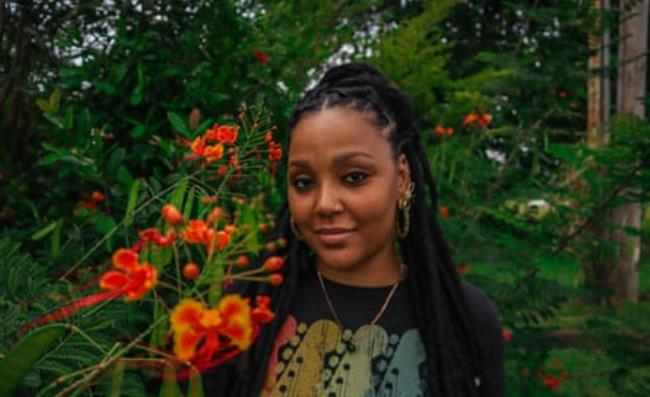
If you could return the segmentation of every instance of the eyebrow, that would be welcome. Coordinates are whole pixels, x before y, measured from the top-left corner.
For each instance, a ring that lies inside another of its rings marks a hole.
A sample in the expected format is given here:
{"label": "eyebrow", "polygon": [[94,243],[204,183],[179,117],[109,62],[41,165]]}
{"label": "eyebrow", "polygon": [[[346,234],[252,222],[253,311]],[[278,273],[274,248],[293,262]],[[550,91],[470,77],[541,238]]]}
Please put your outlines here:
{"label": "eyebrow", "polygon": [[[339,166],[344,163],[356,157],[364,157],[368,159],[373,159],[373,156],[365,152],[357,151],[353,152],[344,153],[336,156],[332,159],[333,166]],[[291,160],[288,165],[289,167],[306,168],[310,168],[308,162],[303,160]]]}

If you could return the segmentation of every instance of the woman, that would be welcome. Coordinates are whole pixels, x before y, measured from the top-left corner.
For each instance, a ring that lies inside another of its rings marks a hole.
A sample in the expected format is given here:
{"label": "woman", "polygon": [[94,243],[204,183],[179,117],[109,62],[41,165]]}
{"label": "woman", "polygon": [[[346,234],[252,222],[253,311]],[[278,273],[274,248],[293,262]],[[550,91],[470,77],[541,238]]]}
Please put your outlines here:
{"label": "woman", "polygon": [[[285,283],[271,291],[276,317],[272,325],[264,329],[251,351],[229,366],[205,375],[207,395],[375,396],[500,396],[504,394],[503,348],[498,314],[492,302],[478,288],[460,282],[436,217],[436,190],[424,150],[421,145],[410,100],[371,65],[356,63],[331,68],[314,89],[309,90],[297,105],[289,122],[290,134],[288,157],[288,208],[280,218],[277,235],[287,237]],[[250,296],[266,291],[264,285],[247,285],[242,292]]]}

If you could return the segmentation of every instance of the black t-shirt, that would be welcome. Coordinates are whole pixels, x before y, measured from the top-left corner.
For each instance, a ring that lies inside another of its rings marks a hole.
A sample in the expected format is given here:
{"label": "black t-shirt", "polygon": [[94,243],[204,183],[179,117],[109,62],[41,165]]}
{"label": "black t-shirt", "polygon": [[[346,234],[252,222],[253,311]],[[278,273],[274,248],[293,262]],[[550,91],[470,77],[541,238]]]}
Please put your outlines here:
{"label": "black t-shirt", "polygon": [[[375,325],[368,325],[379,311],[392,287],[360,287],[344,285],[324,279],[325,288],[344,329],[334,320],[315,272],[309,272],[300,280],[291,311],[276,339],[266,377],[267,381],[262,396],[320,396],[335,397],[380,396],[430,396],[427,383],[426,354],[411,310],[406,283],[400,283],[384,312]],[[479,392],[481,397],[496,397],[505,395],[504,356],[500,320],[495,306],[483,292],[471,284],[462,283],[479,338],[482,357]],[[348,350],[349,341],[354,344],[354,351]],[[206,390],[211,387],[207,381]]]}

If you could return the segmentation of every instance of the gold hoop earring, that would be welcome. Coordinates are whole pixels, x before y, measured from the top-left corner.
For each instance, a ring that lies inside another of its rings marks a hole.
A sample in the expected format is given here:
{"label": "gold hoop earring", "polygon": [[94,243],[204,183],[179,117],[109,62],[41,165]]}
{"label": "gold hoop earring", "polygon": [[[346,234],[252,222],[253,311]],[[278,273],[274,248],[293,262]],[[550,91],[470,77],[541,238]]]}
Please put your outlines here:
{"label": "gold hoop earring", "polygon": [[411,201],[414,196],[415,186],[414,182],[410,182],[407,190],[403,198],[398,201],[398,207],[396,223],[396,230],[399,238],[404,239],[408,235],[410,228],[410,213]]}
{"label": "gold hoop earring", "polygon": [[295,222],[293,218],[291,218],[290,221],[290,226],[291,230],[296,237],[300,240],[304,239],[303,238],[302,234],[300,233],[296,223]]}

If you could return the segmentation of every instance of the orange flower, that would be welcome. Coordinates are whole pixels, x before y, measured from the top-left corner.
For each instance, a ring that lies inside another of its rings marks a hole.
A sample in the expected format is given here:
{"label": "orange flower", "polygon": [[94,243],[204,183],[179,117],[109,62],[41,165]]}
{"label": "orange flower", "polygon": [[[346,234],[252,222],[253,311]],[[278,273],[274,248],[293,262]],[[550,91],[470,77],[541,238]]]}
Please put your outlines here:
{"label": "orange flower", "polygon": [[453,128],[449,127],[446,130],[446,134],[447,136],[451,136],[455,133],[454,132]]}
{"label": "orange flower", "polygon": [[466,115],[463,121],[463,125],[466,126],[466,127],[471,125],[477,121],[479,116],[478,115],[476,112],[471,112],[470,114]]}
{"label": "orange flower", "polygon": [[118,249],[113,256],[113,265],[122,271],[112,270],[105,273],[100,280],[100,288],[116,291],[124,295],[127,301],[137,300],[143,297],[157,282],[157,271],[149,263],[145,262],[141,264],[138,261],[138,254],[132,250],[126,249]]}
{"label": "orange flower", "polygon": [[180,212],[174,205],[170,204],[165,204],[162,209],[162,216],[168,224],[174,226],[182,224],[184,221],[183,215]]}
{"label": "orange flower", "polygon": [[199,137],[200,138],[197,138],[192,142],[190,146],[192,150],[194,156],[202,156],[204,155],[205,147],[205,141],[203,138]]}
{"label": "orange flower", "polygon": [[492,119],[492,115],[489,113],[483,113],[476,111],[474,111],[464,117],[463,124],[466,127],[470,127],[476,125],[481,128],[485,128],[491,124]]}
{"label": "orange flower", "polygon": [[448,208],[444,206],[439,206],[439,213],[441,217],[445,218],[449,218],[450,214],[450,213]]}
{"label": "orange flower", "polygon": [[259,333],[259,326],[273,320],[274,314],[269,308],[270,298],[266,296],[257,296],[256,301],[256,307],[251,309],[249,299],[245,299],[236,294],[223,296],[216,308],[208,308],[202,303],[192,299],[184,299],[173,309],[170,318],[170,323],[174,341],[174,354],[181,359],[190,360],[198,369],[204,369],[223,361],[224,357],[220,352],[230,350],[225,356],[231,355],[249,348]]}
{"label": "orange flower", "polygon": [[437,125],[434,130],[435,134],[439,136],[445,136],[446,134],[445,128],[441,125]]}
{"label": "orange flower", "polygon": [[182,236],[185,242],[192,244],[204,244],[210,241],[210,235],[211,229],[208,227],[207,223],[201,220],[190,220],[184,231],[182,232]]}
{"label": "orange flower", "polygon": [[210,163],[215,162],[219,160],[223,157],[224,149],[223,145],[221,144],[215,144],[217,145],[206,146],[204,152],[204,157],[206,161],[206,162]]}
{"label": "orange flower", "polygon": [[216,327],[222,322],[221,317],[218,311],[214,309],[206,309],[202,303],[191,299],[183,299],[173,310],[170,317],[171,330],[174,336],[174,352],[178,358],[189,360],[195,357],[197,345],[202,341],[204,342],[201,348],[202,354],[210,356],[219,348],[219,340]]}
{"label": "orange flower", "polygon": [[220,333],[229,338],[233,344],[242,350],[247,350],[252,342],[253,336],[253,326],[251,316],[251,311],[249,303],[239,295],[234,294],[223,297],[219,303],[219,311],[223,319],[223,323],[220,327]]}

